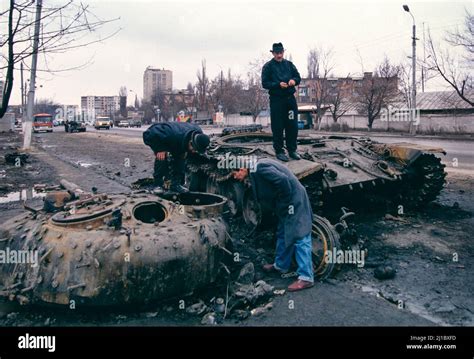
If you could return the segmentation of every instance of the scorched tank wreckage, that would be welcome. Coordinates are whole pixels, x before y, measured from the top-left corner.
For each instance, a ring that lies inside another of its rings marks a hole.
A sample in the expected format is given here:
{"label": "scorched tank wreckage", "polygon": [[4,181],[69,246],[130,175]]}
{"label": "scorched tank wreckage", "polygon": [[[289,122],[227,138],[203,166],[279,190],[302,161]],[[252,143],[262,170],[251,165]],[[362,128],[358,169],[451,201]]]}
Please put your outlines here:
{"label": "scorched tank wreckage", "polygon": [[[141,188],[130,194],[87,193],[70,183],[62,182],[64,190],[47,193],[44,209],[28,208],[27,212],[2,224],[0,231],[0,250],[38,251],[38,265],[13,263],[3,266],[0,275],[0,293],[3,297],[23,303],[50,303],[67,305],[71,299],[90,305],[128,304],[153,301],[191,292],[214,282],[226,257],[233,252],[227,221],[241,217],[250,228],[264,228],[271,215],[271,208],[262,208],[254,200],[249,183],[240,183],[233,179],[232,169],[219,167],[219,161],[228,154],[236,156],[274,157],[271,133],[262,132],[258,125],[224,131],[213,139],[206,155],[198,155],[188,158],[186,180],[191,192],[186,194],[158,196]],[[302,160],[287,162],[288,166],[306,188],[315,214],[313,224],[313,259],[316,277],[326,279],[335,267],[324,260],[324,252],[340,247],[340,240],[348,230],[346,219],[354,214],[349,211],[382,205],[419,206],[434,200],[443,188],[445,181],[444,166],[437,155],[444,153],[443,149],[423,147],[407,143],[391,144],[378,143],[368,138],[336,136],[301,137],[297,141]]]}

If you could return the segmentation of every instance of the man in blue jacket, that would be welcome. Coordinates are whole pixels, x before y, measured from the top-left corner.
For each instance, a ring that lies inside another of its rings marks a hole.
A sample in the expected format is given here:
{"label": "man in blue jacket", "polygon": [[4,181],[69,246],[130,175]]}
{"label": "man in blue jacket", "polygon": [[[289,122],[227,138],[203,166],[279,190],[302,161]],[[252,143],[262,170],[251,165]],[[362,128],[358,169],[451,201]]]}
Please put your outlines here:
{"label": "man in blue jacket", "polygon": [[171,179],[170,191],[180,193],[186,192],[189,190],[182,185],[184,182],[185,160],[188,154],[197,153],[204,154],[210,142],[209,137],[203,133],[200,127],[194,124],[183,122],[166,122],[154,124],[143,133],[143,142],[152,149],[155,155],[154,171],[155,193],[163,193],[163,189],[164,179]]}
{"label": "man in blue jacket", "polygon": [[273,271],[284,273],[289,271],[293,256],[296,258],[298,279],[288,287],[288,291],[296,291],[312,287],[314,282],[314,277],[312,259],[312,210],[308,196],[304,187],[289,169],[277,161],[270,159],[260,159],[252,172],[246,168],[242,168],[232,174],[235,180],[243,181],[249,176],[256,201],[264,208],[272,208],[278,219],[276,251],[274,264],[266,264],[263,269],[268,272]]}
{"label": "man in blue jacket", "polygon": [[284,58],[284,49],[282,43],[274,43],[271,51],[273,55],[273,59],[266,63],[262,69],[262,87],[269,90],[270,100],[270,107],[271,127],[273,135],[273,146],[278,159],[286,162],[290,160],[283,150],[283,133],[285,132],[286,145],[289,155],[292,159],[299,160],[300,156],[297,152],[298,118],[298,109],[295,97],[295,86],[299,85],[301,78],[299,73],[294,64]]}

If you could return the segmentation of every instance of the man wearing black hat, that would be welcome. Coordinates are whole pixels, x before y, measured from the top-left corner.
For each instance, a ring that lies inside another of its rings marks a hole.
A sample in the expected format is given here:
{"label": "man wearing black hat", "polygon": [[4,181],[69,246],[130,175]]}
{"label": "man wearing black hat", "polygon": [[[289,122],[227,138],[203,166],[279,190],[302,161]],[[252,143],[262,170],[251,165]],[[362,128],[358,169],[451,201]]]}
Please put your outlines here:
{"label": "man wearing black hat", "polygon": [[300,74],[293,63],[283,58],[284,50],[282,43],[274,43],[270,51],[273,55],[273,59],[267,62],[262,69],[262,87],[269,90],[270,100],[271,127],[273,135],[273,146],[278,159],[286,162],[290,160],[283,150],[283,132],[285,132],[286,146],[289,156],[293,159],[298,160],[301,158],[297,152],[298,119],[297,115],[298,111],[296,100],[294,96],[296,86],[300,83],[301,79]]}
{"label": "man wearing black hat", "polygon": [[164,193],[163,189],[164,179],[170,177],[171,181],[170,191],[180,193],[188,192],[188,189],[181,185],[184,183],[185,159],[188,154],[199,153],[204,154],[210,142],[209,137],[203,133],[200,127],[194,124],[183,122],[165,122],[154,124],[149,127],[143,134],[144,143],[152,149],[155,155],[154,171],[155,193]]}

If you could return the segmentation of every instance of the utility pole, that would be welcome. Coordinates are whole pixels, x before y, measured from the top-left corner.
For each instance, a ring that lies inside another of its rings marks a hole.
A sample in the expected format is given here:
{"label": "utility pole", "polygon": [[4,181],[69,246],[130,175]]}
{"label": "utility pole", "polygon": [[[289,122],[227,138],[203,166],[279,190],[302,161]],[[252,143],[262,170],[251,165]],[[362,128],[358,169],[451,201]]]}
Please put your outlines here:
{"label": "utility pole", "polygon": [[410,112],[410,134],[416,134],[416,128],[413,126],[415,121],[416,111],[416,39],[416,28],[415,19],[413,15],[410,11],[408,5],[403,5],[403,9],[410,14],[413,20],[412,31],[412,98]]}
{"label": "utility pole", "polygon": [[25,105],[24,90],[24,86],[23,67],[23,60],[20,65],[21,86],[21,111],[22,119],[24,119]]}
{"label": "utility pole", "polygon": [[30,78],[30,86],[28,94],[27,105],[27,119],[25,124],[24,133],[24,138],[23,149],[25,150],[29,149],[31,145],[32,131],[33,115],[33,111],[35,92],[36,73],[37,65],[37,59],[39,40],[40,25],[42,6],[42,0],[37,0],[34,34],[33,48],[32,55],[32,62]]}
{"label": "utility pole", "polygon": [[223,72],[221,67],[220,78],[220,89],[219,98],[218,111],[221,112],[222,106],[223,88]]}
{"label": "utility pole", "polygon": [[413,126],[415,121],[416,111],[417,106],[416,105],[416,26],[414,21],[413,25],[412,46],[412,112],[411,110],[412,118],[412,131],[414,135],[416,132],[416,128]]}
{"label": "utility pole", "polygon": [[422,76],[422,92],[424,93],[425,82],[426,78],[425,69],[426,59],[426,55],[425,36],[425,22],[422,23],[423,27],[423,57]]}

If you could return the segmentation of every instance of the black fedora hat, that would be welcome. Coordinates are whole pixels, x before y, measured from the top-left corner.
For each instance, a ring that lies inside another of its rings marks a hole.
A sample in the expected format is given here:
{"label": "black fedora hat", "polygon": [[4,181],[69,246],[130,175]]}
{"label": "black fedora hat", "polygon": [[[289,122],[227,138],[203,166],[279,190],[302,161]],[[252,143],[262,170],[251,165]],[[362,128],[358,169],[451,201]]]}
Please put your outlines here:
{"label": "black fedora hat", "polygon": [[206,134],[198,133],[194,133],[192,137],[192,146],[198,153],[203,154],[204,154],[206,150],[210,143],[210,138]]}
{"label": "black fedora hat", "polygon": [[269,51],[271,52],[283,52],[284,50],[284,48],[281,42],[279,43],[273,43],[272,48],[273,49]]}

